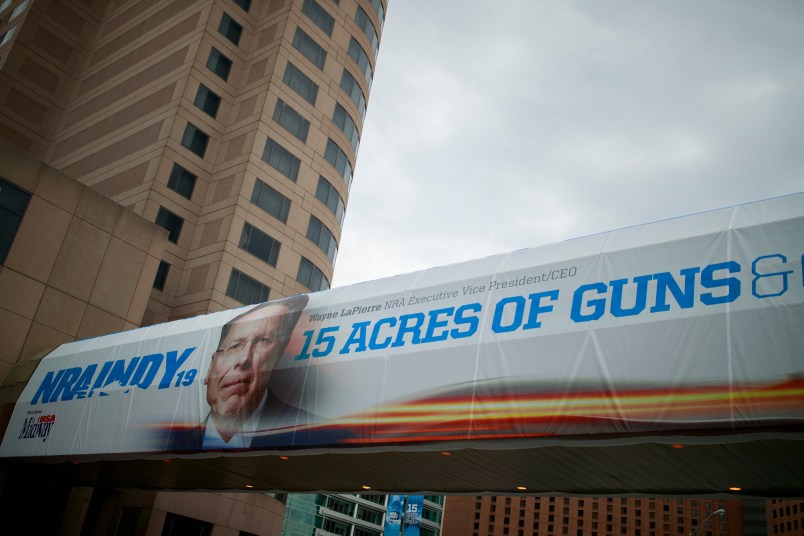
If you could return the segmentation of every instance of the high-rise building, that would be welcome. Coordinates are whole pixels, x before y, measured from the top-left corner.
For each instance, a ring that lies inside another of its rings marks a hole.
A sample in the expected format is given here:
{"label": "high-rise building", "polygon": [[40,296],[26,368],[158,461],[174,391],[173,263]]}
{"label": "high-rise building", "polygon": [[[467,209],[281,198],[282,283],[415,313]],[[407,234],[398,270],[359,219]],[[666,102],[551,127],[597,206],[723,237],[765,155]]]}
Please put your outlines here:
{"label": "high-rise building", "polygon": [[[0,281],[0,309],[5,344],[0,352],[0,376],[11,370],[0,392],[4,412],[40,355],[31,356],[63,342],[327,288],[331,281],[388,0],[0,0]],[[245,533],[278,534],[284,506],[274,498],[223,494],[183,494],[54,489],[50,496],[78,515],[62,522],[77,524],[86,519],[132,535],[219,525]],[[4,495],[23,483],[4,481]]]}
{"label": "high-rise building", "polygon": [[184,1],[128,0],[45,1],[3,0],[0,57],[0,135],[50,165],[170,231],[143,322],[147,324],[220,310],[258,301],[327,288],[331,280],[386,8],[382,0],[206,0]]}
{"label": "high-rise building", "polygon": [[700,498],[566,497],[502,496],[448,496],[445,502],[442,535],[447,536],[610,536],[684,536],[692,534],[704,536],[766,534],[804,535],[804,501],[790,499],[776,500]]}
{"label": "high-rise building", "polygon": [[[282,536],[382,536],[384,521],[388,503],[388,495],[369,493],[361,494],[290,494],[287,499]],[[424,496],[424,506],[420,528],[420,536],[440,536],[444,496]]]}

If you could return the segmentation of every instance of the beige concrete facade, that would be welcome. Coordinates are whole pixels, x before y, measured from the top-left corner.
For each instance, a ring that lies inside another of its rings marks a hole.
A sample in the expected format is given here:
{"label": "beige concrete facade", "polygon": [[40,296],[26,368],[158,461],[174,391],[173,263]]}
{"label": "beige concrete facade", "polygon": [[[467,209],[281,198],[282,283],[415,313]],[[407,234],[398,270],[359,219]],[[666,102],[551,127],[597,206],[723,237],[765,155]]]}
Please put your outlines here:
{"label": "beige concrete facade", "polygon": [[[20,149],[0,140],[0,179],[31,194],[25,213],[4,263],[0,269],[0,377],[5,376],[19,361],[65,342],[139,327],[143,316],[159,261],[163,253],[167,236],[165,230],[52,168]],[[14,373],[23,383],[32,370],[27,365]],[[8,401],[4,392],[3,402]]]}
{"label": "beige concrete facade", "polygon": [[[234,274],[272,299],[326,288],[331,278],[345,208],[387,0],[0,0],[0,171],[1,177],[32,195],[6,261],[0,266],[1,376],[12,369],[3,386],[2,399],[12,401],[46,349],[71,340],[241,306],[247,301],[231,283]],[[209,523],[213,534],[280,534],[284,505],[262,494],[183,494],[102,489],[39,488],[0,465],[0,504],[27,516],[25,493],[36,493],[66,512],[61,519],[49,519],[41,533],[79,534],[162,534],[163,527],[186,520]],[[271,203],[259,205],[252,202],[256,184],[269,186]],[[263,158],[270,140],[281,148],[279,161]],[[287,121],[276,116],[279,100],[290,110]],[[259,237],[260,250],[248,245],[246,234]],[[174,229],[167,237],[157,223]],[[172,178],[177,165],[187,173]],[[228,77],[220,67],[229,61]],[[264,244],[274,244],[268,256]]]}
{"label": "beige concrete facade", "polygon": [[[360,66],[348,54],[353,38],[374,66],[373,44],[355,18],[361,9],[378,35],[382,27],[374,0],[321,0],[315,3],[332,19],[330,36],[304,12],[304,0],[252,1],[247,12],[231,0],[164,1],[84,0],[37,0],[27,8],[0,70],[0,135],[55,167],[154,222],[161,206],[184,220],[177,242],[169,242],[162,260],[170,265],[164,288],[152,292],[143,323],[149,324],[243,305],[226,293],[233,268],[269,287],[269,299],[315,290],[296,280],[303,256],[330,282],[334,261],[306,235],[311,216],[320,221],[339,243],[342,222],[316,195],[320,176],[327,180],[345,205],[348,201],[348,183],[324,157],[331,139],[354,167],[356,156],[347,134],[332,121],[337,102],[347,113],[359,132],[362,128],[361,112],[340,84],[345,68],[367,98],[369,89]],[[237,246],[246,222],[281,244],[275,267]],[[250,202],[257,179],[279,192],[290,204],[286,223],[270,215]],[[294,182],[261,158],[269,137],[299,159],[298,176]],[[310,123],[307,139],[303,142],[272,119],[279,98]],[[313,105],[282,80],[289,62],[319,88]],[[292,45],[298,27],[327,53],[321,69]],[[198,177],[189,200],[167,186],[174,163]],[[203,158],[180,144],[189,122],[210,137]],[[201,84],[221,98],[215,118],[194,104]],[[226,81],[206,66],[214,49],[232,61]],[[243,28],[237,45],[218,29],[225,16]]]}

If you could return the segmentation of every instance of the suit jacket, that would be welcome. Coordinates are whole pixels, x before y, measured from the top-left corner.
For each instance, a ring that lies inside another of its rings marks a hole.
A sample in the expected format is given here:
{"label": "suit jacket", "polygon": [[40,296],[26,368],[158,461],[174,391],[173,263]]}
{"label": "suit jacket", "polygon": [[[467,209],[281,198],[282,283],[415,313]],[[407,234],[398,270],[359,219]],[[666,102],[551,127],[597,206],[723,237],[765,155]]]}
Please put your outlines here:
{"label": "suit jacket", "polygon": [[[304,410],[282,402],[269,391],[267,400],[262,411],[258,428],[250,444],[250,449],[289,449],[313,446],[318,447],[336,445],[340,440],[353,436],[347,430],[314,424],[321,421],[316,416]],[[175,428],[168,430],[165,440],[165,451],[195,452],[204,450],[203,442],[210,415],[196,427],[179,429]],[[274,429],[278,427],[287,427],[289,431],[276,433],[265,433],[264,431]],[[302,428],[294,429],[301,424]]]}

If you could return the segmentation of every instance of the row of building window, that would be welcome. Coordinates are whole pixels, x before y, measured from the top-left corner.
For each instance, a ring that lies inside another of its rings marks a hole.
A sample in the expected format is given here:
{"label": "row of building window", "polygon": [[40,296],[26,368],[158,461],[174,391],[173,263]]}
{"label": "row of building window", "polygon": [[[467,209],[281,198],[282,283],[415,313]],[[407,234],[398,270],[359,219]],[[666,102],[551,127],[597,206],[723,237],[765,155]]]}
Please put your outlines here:
{"label": "row of building window", "polygon": [[[271,265],[276,266],[280,243],[251,225],[245,224],[239,246]],[[290,200],[261,181],[257,181],[252,196],[253,203],[286,224]],[[301,160],[269,137],[263,153],[263,160],[284,175],[296,182]],[[273,119],[301,141],[306,142],[310,123],[302,115],[280,99],[274,111]],[[289,61],[282,80],[310,104],[315,105],[319,86]],[[337,243],[331,231],[317,218],[311,216],[306,235],[334,262],[337,252]],[[267,295],[267,287],[257,291],[259,283],[239,273],[230,280],[227,294],[244,303]],[[297,28],[292,45],[311,62],[322,70],[326,60],[326,51],[301,29]],[[342,222],[345,204],[337,191],[327,180],[320,176],[315,196]],[[189,200],[192,196],[197,176],[175,163],[168,181],[168,187]],[[348,187],[351,181],[352,166],[343,150],[329,138],[324,157],[343,178]],[[188,121],[180,144],[200,157],[204,158],[210,136]],[[302,10],[324,33],[331,37],[335,20],[316,0],[305,0]],[[359,133],[354,121],[340,104],[336,103],[332,120],[344,133],[355,151],[359,148]],[[312,290],[328,288],[328,283],[320,270],[308,260],[303,258],[297,279]],[[193,104],[212,117],[216,118],[222,98],[204,85],[200,84]],[[168,230],[170,242],[177,243],[184,220],[161,206],[157,216],[157,223]],[[231,73],[232,61],[213,46],[207,61],[207,68],[226,81]],[[365,97],[351,74],[344,70],[340,86],[351,97],[363,120],[365,113]],[[223,13],[218,31],[237,46],[242,36],[243,27],[228,14]],[[352,37],[349,54],[364,73],[368,85],[371,81],[371,67],[367,54]],[[376,30],[363,9],[358,7],[355,20],[377,53],[378,40]],[[154,288],[163,288],[169,266],[164,260],[158,270]],[[372,2],[381,21],[384,14],[381,2]],[[246,13],[250,7],[250,1],[236,2]]]}
{"label": "row of building window", "polygon": [[[225,294],[239,302],[248,305],[268,301],[270,288],[257,280],[233,268],[231,272],[230,277]],[[325,277],[310,261],[302,257],[299,268],[297,280],[306,286],[312,291],[325,290],[329,288]],[[163,290],[170,265],[163,260],[159,266],[153,287],[159,290]]]}
{"label": "row of building window", "polygon": [[[281,243],[247,222],[243,227],[239,247],[272,266],[276,266]],[[263,182],[257,179],[251,198],[252,202],[267,213],[286,224],[290,204],[290,200]],[[333,263],[337,252],[337,242],[329,229],[317,218],[311,215],[306,236],[319,247]],[[298,274],[297,280],[314,291],[329,288],[329,284],[322,272],[309,261],[303,258]],[[168,231],[168,240],[176,244],[180,235],[184,219],[161,206],[156,217],[156,223]],[[163,261],[159,268],[154,283],[154,288],[163,289],[169,265]],[[240,295],[231,295],[239,301],[245,303]],[[318,188],[323,192],[324,188]]]}

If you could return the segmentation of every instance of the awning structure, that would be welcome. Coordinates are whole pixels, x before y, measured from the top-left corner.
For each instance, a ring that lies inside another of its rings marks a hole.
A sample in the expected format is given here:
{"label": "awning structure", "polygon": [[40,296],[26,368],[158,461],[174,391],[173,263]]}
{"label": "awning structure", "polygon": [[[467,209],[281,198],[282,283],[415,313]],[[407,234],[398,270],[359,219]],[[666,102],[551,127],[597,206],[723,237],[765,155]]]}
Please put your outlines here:
{"label": "awning structure", "polygon": [[360,491],[363,486],[386,492],[691,495],[740,494],[783,497],[804,495],[804,330],[804,193],[549,245],[63,345],[42,359],[15,407],[0,452],[13,469],[79,484],[154,489],[248,489],[283,491]]}

